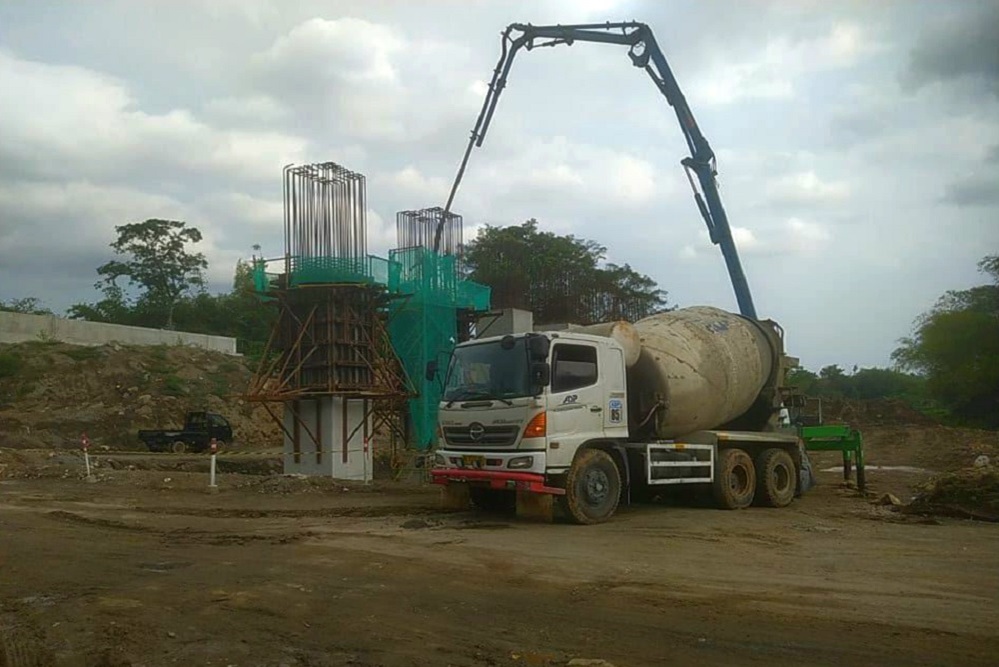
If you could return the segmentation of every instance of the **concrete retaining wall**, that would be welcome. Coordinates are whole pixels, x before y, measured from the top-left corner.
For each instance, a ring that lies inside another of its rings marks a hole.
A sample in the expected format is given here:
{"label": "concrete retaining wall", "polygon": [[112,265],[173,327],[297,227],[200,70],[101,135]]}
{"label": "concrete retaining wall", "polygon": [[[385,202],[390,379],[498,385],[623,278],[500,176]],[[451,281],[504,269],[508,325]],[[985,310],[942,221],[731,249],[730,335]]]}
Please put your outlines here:
{"label": "concrete retaining wall", "polygon": [[0,343],[14,343],[43,340],[55,340],[71,344],[86,346],[102,345],[115,342],[127,345],[187,345],[229,354],[236,354],[236,339],[228,337],[109,324],[67,319],[54,316],[41,316],[0,311]]}

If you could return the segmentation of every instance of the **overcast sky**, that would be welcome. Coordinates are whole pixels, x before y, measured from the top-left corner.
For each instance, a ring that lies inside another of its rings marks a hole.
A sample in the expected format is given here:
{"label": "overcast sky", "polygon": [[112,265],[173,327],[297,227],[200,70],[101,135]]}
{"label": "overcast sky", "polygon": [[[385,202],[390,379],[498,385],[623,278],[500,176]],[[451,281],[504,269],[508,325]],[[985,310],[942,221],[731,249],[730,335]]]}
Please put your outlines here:
{"label": "overcast sky", "polygon": [[[395,243],[395,211],[443,204],[499,52],[499,33],[509,22],[556,23],[639,20],[650,24],[704,132],[716,151],[723,197],[759,313],[783,324],[790,349],[807,367],[887,365],[897,341],[942,292],[984,282],[974,265],[985,254],[999,252],[999,2],[904,2],[732,1],[616,2],[612,0],[363,2],[264,0],[63,2],[0,0],[0,300],[34,295],[60,311],[75,302],[94,299],[95,268],[109,258],[115,225],[155,217],[181,219],[202,230],[214,290],[227,289],[235,262],[259,242],[270,257],[282,254],[281,167],[286,164],[332,160],[368,176],[369,250],[383,256]],[[453,209],[465,217],[466,239],[482,224],[508,225],[536,216],[543,229],[598,241],[608,248],[608,259],[653,276],[676,304],[737,308],[721,255],[708,241],[679,162],[686,148],[670,108],[621,46],[581,44],[520,54],[485,144],[474,155]]]}

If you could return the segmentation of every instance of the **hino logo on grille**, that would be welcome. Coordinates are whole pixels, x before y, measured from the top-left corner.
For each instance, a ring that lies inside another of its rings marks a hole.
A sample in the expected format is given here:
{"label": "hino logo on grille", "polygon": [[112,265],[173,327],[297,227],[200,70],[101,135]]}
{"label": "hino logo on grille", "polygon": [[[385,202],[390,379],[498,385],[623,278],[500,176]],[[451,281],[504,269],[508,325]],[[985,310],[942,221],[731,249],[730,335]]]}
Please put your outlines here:
{"label": "hino logo on grille", "polygon": [[481,423],[475,422],[469,425],[468,432],[469,438],[473,441],[477,441],[485,434],[485,427]]}

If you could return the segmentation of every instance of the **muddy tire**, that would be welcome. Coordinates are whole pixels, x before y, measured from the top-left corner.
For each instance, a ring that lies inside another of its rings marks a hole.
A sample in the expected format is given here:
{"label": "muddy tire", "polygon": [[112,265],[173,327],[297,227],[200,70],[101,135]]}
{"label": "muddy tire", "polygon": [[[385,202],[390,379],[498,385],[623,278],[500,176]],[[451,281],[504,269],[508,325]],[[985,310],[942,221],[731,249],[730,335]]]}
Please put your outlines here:
{"label": "muddy tire", "polygon": [[723,509],[743,509],[750,506],[753,502],[756,490],[756,472],[752,458],[742,449],[733,448],[720,451],[716,462],[715,479],[713,485],[713,493],[717,506]]}
{"label": "muddy tire", "polygon": [[559,497],[559,505],[566,517],[575,524],[593,524],[605,521],[613,515],[619,503],[622,489],[620,471],[611,456],[605,452],[597,449],[584,449],[577,457],[567,475],[565,485],[566,494]]}
{"label": "muddy tire", "polygon": [[174,453],[179,454],[184,454],[187,450],[187,446],[185,442],[181,441],[175,441],[171,446],[170,450]]}
{"label": "muddy tire", "polygon": [[[226,447],[226,442],[218,440],[220,441],[216,441],[216,453],[221,454],[225,451]],[[209,444],[208,449],[209,453],[211,452],[211,448]]]}
{"label": "muddy tire", "polygon": [[762,452],[757,459],[756,464],[757,483],[756,490],[756,501],[758,505],[777,508],[789,506],[796,495],[798,478],[795,465],[789,453],[782,449],[772,448]]}
{"label": "muddy tire", "polygon": [[516,494],[512,491],[505,491],[496,489],[477,487],[471,487],[469,490],[469,496],[472,503],[477,509],[486,512],[506,513],[515,511],[516,507]]}

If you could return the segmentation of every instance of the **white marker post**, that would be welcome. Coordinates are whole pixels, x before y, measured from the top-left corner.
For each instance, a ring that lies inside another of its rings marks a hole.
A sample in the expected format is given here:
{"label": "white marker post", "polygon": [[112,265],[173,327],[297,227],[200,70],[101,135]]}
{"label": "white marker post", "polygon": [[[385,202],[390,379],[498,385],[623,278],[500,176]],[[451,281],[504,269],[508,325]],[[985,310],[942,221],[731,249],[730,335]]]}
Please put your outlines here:
{"label": "white marker post", "polygon": [[83,433],[80,440],[85,462],[86,474],[86,479],[88,482],[92,482],[96,481],[92,474],[88,450],[90,442],[86,434]]}
{"label": "white marker post", "polygon": [[209,491],[212,493],[218,493],[218,488],[216,482],[216,472],[217,442],[216,438],[212,437],[210,441],[210,449],[211,453],[210,462],[210,476]]}
{"label": "white marker post", "polygon": [[368,456],[370,443],[368,437],[364,437],[363,442],[362,458],[363,460],[363,475],[364,485],[369,485],[370,481],[368,473]]}

